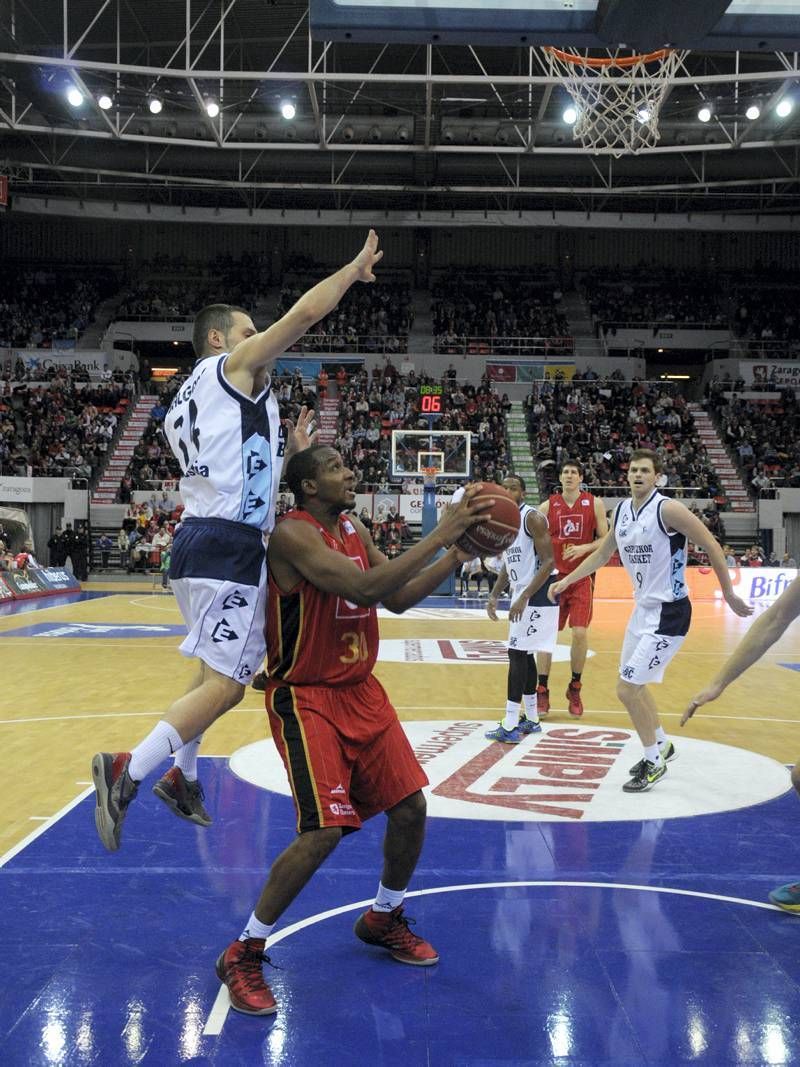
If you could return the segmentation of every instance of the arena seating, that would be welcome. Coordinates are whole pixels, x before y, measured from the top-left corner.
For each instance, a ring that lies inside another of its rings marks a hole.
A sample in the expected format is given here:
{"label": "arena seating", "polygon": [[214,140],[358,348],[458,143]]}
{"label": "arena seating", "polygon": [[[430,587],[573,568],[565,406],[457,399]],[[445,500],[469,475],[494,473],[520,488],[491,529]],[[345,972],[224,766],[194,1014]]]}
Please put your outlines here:
{"label": "arena seating", "polygon": [[718,382],[708,393],[708,409],[717,425],[724,442],[741,473],[748,490],[755,496],[768,495],[775,489],[783,487],[800,488],[800,410],[795,392],[791,389],[765,395],[763,399],[740,399],[735,394],[726,398],[725,382]]}
{"label": "arena seating", "polygon": [[642,267],[638,269],[589,271],[580,278],[580,286],[589,308],[598,337],[624,324],[649,324],[653,326],[684,326],[713,325],[725,328],[728,324],[728,316],[718,276],[702,273]]}
{"label": "arena seating", "polygon": [[49,348],[61,342],[74,342],[94,319],[94,311],[99,303],[117,290],[118,282],[112,271],[99,267],[47,266],[7,262],[0,269],[0,347],[34,347]]}

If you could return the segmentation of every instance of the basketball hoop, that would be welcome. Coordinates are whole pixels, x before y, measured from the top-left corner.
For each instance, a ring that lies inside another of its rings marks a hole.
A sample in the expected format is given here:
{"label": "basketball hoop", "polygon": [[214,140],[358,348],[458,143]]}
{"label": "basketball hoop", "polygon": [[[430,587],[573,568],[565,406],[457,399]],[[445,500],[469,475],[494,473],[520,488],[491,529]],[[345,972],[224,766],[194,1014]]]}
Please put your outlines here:
{"label": "basketball hoop", "polygon": [[435,485],[436,476],[439,472],[439,468],[426,466],[420,468],[421,472],[423,475],[423,482],[424,486],[430,486]]}
{"label": "basketball hoop", "polygon": [[573,138],[580,141],[583,146],[597,152],[606,151],[616,157],[655,146],[660,139],[659,114],[673,77],[687,54],[687,50],[662,49],[645,54],[621,55],[616,51],[607,50],[606,56],[597,57],[574,49],[565,51],[546,45],[542,50],[549,72],[563,83],[573,101],[577,116],[573,128]]}

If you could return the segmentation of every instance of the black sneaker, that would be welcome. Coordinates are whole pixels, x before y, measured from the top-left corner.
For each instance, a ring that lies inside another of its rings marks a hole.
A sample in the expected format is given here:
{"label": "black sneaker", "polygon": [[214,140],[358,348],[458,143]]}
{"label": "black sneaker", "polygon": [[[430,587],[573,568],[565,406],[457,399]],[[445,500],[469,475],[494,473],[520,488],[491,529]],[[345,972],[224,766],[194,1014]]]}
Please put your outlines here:
{"label": "black sneaker", "polygon": [[92,773],[96,796],[95,819],[97,832],[104,846],[110,851],[119,850],[121,829],[129,805],[138,792],[138,785],[130,776],[128,771],[131,755],[125,751],[116,753],[97,753],[92,759]]}
{"label": "black sneaker", "polygon": [[666,762],[662,760],[658,765],[644,758],[636,768],[636,773],[622,787],[624,792],[635,793],[649,790],[656,782],[666,774],[667,770]]}
{"label": "black sneaker", "polygon": [[[674,745],[671,741],[668,741],[665,747],[659,750],[664,762],[669,762],[675,759],[677,755]],[[629,774],[634,777],[641,772],[641,764],[645,762],[643,758],[629,769]]]}
{"label": "black sneaker", "polygon": [[203,805],[204,793],[199,781],[188,781],[180,768],[173,766],[153,787],[153,793],[160,799],[178,816],[199,825],[207,827],[213,822]]}

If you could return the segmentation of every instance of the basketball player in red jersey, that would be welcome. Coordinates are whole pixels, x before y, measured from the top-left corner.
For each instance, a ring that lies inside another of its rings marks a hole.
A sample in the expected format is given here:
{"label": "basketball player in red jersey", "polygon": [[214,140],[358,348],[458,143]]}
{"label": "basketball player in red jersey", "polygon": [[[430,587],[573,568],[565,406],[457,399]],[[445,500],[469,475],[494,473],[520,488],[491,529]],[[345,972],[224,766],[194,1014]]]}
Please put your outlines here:
{"label": "basketball player in red jersey", "polygon": [[[421,790],[427,781],[384,690],[372,673],[378,650],[377,602],[400,614],[430,593],[469,555],[449,546],[492,505],[472,503],[479,486],[468,489],[461,504],[448,510],[433,532],[398,558],[387,561],[356,516],[345,513],[355,504],[355,477],[332,447],[316,444],[290,459],[284,474],[297,506],[279,523],[269,542],[268,638],[266,704],[274,741],[286,768],[297,814],[298,837],[277,859],[243,933],[218,957],[216,974],[228,986],[232,1007],[247,1014],[267,1015],[278,1009],[262,973],[265,945],[275,923],[344,835],[359,829],[363,821],[383,811],[387,816],[383,870],[374,905],[356,921],[355,933],[363,942],[386,948],[397,961],[420,966],[435,965],[439,957],[429,942],[411,932],[402,903],[423,844],[427,803]],[[442,547],[448,550],[435,562],[430,562]]]}
{"label": "basketball player in red jersey", "polygon": [[[553,494],[538,508],[547,518],[559,580],[576,568],[583,558],[595,550],[608,532],[608,524],[602,500],[580,488],[584,467],[577,461],[568,458],[562,464],[558,475],[563,492]],[[572,676],[566,692],[569,714],[580,717],[584,710],[581,697],[582,675],[588,649],[588,627],[592,617],[594,579],[590,577],[572,585],[559,597],[559,630],[563,630],[568,620],[571,630],[571,652],[570,657]],[[548,681],[552,657],[550,653],[539,653],[539,683],[537,687],[537,710],[540,715],[548,713],[550,707]]]}

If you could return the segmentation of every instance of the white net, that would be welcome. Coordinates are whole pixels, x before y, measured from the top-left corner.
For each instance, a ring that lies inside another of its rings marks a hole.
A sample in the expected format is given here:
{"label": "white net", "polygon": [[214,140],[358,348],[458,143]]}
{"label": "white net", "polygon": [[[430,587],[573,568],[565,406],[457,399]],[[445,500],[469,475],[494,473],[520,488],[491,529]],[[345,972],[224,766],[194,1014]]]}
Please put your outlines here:
{"label": "white net", "polygon": [[618,51],[609,51],[601,59],[575,49],[561,50],[544,46],[542,52],[550,73],[563,82],[574,104],[576,117],[573,127],[573,138],[589,149],[609,152],[615,156],[636,152],[656,145],[660,138],[659,121],[660,112],[672,79],[688,53],[684,50],[662,50],[644,55],[623,55]]}

